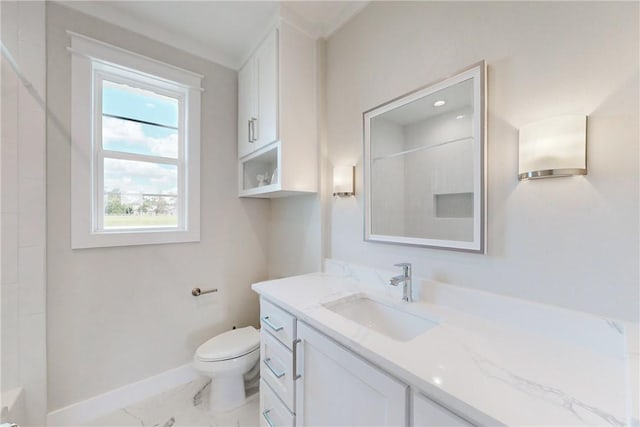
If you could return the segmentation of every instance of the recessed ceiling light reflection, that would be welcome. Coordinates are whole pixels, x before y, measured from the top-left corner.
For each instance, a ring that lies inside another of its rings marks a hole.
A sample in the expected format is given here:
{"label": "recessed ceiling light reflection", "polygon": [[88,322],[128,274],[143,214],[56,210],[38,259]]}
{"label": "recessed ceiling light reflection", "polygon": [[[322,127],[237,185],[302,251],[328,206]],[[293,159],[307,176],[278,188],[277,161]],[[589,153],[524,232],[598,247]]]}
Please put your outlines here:
{"label": "recessed ceiling light reflection", "polygon": [[441,380],[443,379],[437,376],[435,376],[432,378],[434,383],[439,386],[441,385],[443,381]]}
{"label": "recessed ceiling light reflection", "polygon": [[442,100],[438,100],[433,103],[434,108],[435,107],[440,107],[446,104],[446,101]]}
{"label": "recessed ceiling light reflection", "polygon": [[461,119],[465,117],[465,115],[460,115],[456,116],[456,119]]}

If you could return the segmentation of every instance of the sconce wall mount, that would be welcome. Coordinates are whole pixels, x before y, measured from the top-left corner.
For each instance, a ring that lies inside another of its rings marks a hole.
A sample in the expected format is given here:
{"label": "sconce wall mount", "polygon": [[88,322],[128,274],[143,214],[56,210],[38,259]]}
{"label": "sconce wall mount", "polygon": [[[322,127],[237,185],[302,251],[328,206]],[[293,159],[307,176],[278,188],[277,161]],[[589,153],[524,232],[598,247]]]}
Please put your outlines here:
{"label": "sconce wall mount", "polygon": [[343,166],[339,167],[334,167],[333,172],[333,196],[345,197],[347,196],[355,196],[355,166]]}

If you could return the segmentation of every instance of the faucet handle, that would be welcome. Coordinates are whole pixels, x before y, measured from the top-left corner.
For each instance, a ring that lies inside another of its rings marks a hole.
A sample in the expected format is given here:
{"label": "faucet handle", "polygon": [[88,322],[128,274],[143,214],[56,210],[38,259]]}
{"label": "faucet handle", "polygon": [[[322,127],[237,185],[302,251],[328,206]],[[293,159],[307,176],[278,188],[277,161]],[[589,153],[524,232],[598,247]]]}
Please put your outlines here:
{"label": "faucet handle", "polygon": [[409,276],[411,271],[411,267],[412,267],[411,263],[398,263],[393,265],[396,267],[400,267],[403,268],[403,272],[405,276]]}

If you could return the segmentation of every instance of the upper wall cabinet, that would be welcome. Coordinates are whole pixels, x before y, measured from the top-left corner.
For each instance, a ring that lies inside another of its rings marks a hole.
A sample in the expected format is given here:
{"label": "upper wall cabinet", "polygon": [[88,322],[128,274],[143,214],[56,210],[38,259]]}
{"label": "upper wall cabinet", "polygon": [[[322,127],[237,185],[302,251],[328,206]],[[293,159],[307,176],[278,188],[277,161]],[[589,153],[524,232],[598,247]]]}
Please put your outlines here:
{"label": "upper wall cabinet", "polygon": [[238,81],[238,130],[239,196],[244,197],[258,197],[269,198],[316,192],[318,183],[318,170],[316,110],[316,48],[314,39],[286,22],[282,20],[261,43],[239,72]]}
{"label": "upper wall cabinet", "polygon": [[277,140],[278,136],[277,122],[278,116],[277,112],[278,104],[278,33],[275,29],[263,42],[254,54],[238,73],[238,102],[239,114],[238,133],[239,137],[238,152],[240,158],[264,146]]}

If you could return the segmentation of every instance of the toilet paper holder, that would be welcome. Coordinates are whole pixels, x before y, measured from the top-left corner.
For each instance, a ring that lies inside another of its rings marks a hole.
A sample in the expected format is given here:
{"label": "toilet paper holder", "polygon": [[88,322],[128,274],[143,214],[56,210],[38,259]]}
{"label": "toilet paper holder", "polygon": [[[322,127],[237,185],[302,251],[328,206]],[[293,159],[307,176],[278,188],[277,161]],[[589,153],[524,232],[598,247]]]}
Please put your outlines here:
{"label": "toilet paper holder", "polygon": [[192,289],[192,295],[197,297],[198,296],[205,294],[216,292],[218,292],[218,289],[216,288],[202,290],[198,287]]}

